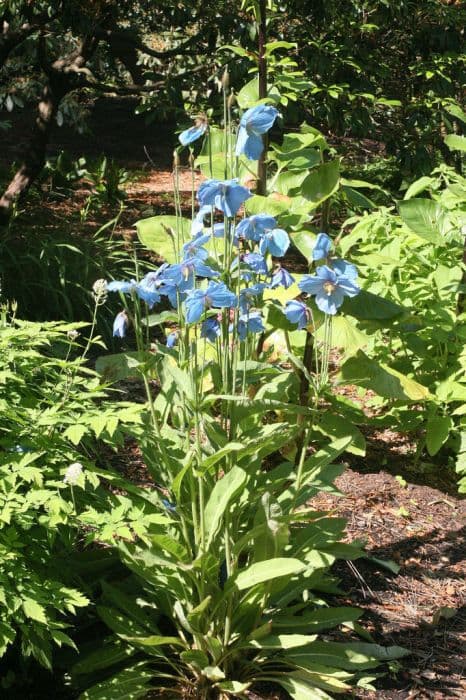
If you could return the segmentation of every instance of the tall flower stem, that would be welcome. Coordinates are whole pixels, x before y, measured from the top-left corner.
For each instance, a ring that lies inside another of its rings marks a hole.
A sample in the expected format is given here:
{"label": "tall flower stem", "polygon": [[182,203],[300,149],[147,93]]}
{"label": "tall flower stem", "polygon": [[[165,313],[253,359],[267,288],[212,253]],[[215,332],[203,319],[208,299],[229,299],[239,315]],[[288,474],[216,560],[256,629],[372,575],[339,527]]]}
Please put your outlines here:
{"label": "tall flower stem", "polygon": [[[259,99],[263,99],[267,97],[267,62],[266,53],[267,31],[266,20],[267,0],[259,0],[258,5],[258,52],[259,56],[258,61],[258,65]],[[268,136],[264,135],[264,149],[258,161],[258,171],[257,194],[262,195],[266,195],[266,155],[267,149],[266,145],[267,137]]]}

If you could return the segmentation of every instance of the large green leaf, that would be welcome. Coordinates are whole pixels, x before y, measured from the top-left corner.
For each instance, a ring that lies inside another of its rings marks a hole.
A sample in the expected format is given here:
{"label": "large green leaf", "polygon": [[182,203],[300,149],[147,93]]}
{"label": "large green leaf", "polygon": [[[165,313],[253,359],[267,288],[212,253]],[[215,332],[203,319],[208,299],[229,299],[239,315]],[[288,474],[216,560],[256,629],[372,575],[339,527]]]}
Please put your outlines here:
{"label": "large green leaf", "polygon": [[120,381],[129,378],[141,378],[141,370],[147,371],[150,365],[154,365],[157,360],[154,354],[147,351],[129,351],[129,352],[107,355],[98,357],[96,361],[96,371],[102,376],[105,381],[110,382]]}
{"label": "large green leaf", "polygon": [[355,297],[350,298],[346,298],[343,307],[343,311],[359,320],[370,321],[386,321],[393,320],[401,316],[406,311],[403,307],[392,301],[362,289]]}
{"label": "large green leaf", "polygon": [[99,670],[109,667],[121,662],[135,654],[135,649],[118,640],[114,642],[106,642],[92,652],[85,655],[75,664],[71,667],[71,676],[76,675],[92,673]]}
{"label": "large green leaf", "polygon": [[273,679],[284,688],[293,700],[331,700],[331,696],[320,689],[315,687],[311,680],[312,679],[304,678],[297,672],[295,673],[283,673],[277,679]]}
{"label": "large green leaf", "polygon": [[287,576],[291,576],[302,572],[306,569],[306,565],[297,559],[276,557],[276,558],[254,563],[245,570],[239,572],[233,581],[233,583],[237,589],[244,590],[252,587],[258,584],[278,578]]}
{"label": "large green leaf", "polygon": [[204,518],[206,537],[206,547],[209,548],[213,540],[218,533],[220,529],[225,510],[241,491],[246,483],[247,479],[246,471],[235,465],[231,470],[224,475],[215,485],[210,496],[205,508]]}
{"label": "large green leaf", "polygon": [[155,252],[156,254],[170,263],[176,262],[177,258],[177,246],[179,237],[180,250],[183,243],[187,241],[190,237],[191,223],[188,219],[181,218],[171,215],[162,215],[139,220],[136,223],[137,234],[140,241],[146,248]]}
{"label": "large green leaf", "polygon": [[375,644],[358,642],[354,643],[322,642],[318,641],[308,645],[304,651],[296,651],[286,656],[288,660],[299,665],[313,663],[317,663],[327,666],[352,671],[374,668],[379,665],[379,661],[388,661],[404,657],[409,654],[407,650],[399,646],[385,647]]}
{"label": "large green leaf", "polygon": [[305,258],[309,261],[312,259],[312,252],[314,248],[316,239],[316,235],[310,233],[306,231],[299,231],[290,233],[290,237],[293,244]]}
{"label": "large green leaf", "polygon": [[322,202],[335,193],[339,186],[340,168],[338,159],[323,164],[311,172],[304,181],[301,188],[301,192],[303,196],[317,206]]}
{"label": "large green leaf", "polygon": [[386,366],[368,357],[361,349],[356,356],[348,359],[341,368],[341,376],[345,382],[350,382],[371,390],[385,398],[407,401],[425,401],[432,397],[427,388],[393,369]]}
{"label": "large green leaf", "polygon": [[445,245],[446,242],[443,237],[452,227],[448,220],[447,213],[438,203],[432,200],[424,198],[413,198],[411,199],[398,202],[398,209],[400,216],[405,224],[415,233],[421,238],[431,243],[438,245]]}
{"label": "large green leaf", "polygon": [[461,135],[453,134],[449,134],[444,139],[445,143],[450,150],[458,150],[466,153],[466,137]]}
{"label": "large green leaf", "polygon": [[133,666],[124,670],[108,679],[94,685],[79,696],[79,700],[136,700],[147,695],[150,689],[150,681],[153,676],[153,672],[147,669],[147,662],[141,662]]}
{"label": "large green leaf", "polygon": [[434,416],[427,421],[426,432],[426,446],[430,455],[433,456],[439,451],[441,447],[446,441],[454,425],[453,420],[450,416]]}
{"label": "large green leaf", "polygon": [[277,631],[282,629],[299,631],[301,629],[305,629],[307,633],[311,633],[332,628],[347,622],[354,622],[362,615],[362,611],[356,608],[342,607],[326,608],[315,610],[309,613],[304,612],[302,615],[284,615],[273,618],[272,629]]}
{"label": "large green leaf", "polygon": [[252,646],[263,649],[289,649],[303,647],[316,640],[316,635],[298,634],[280,634],[276,635],[271,635],[250,641]]}
{"label": "large green leaf", "polygon": [[[354,320],[343,315],[338,315],[332,318],[331,342],[330,340],[331,347],[339,348],[347,354],[352,354],[361,348],[365,347],[369,343],[369,338],[365,333],[358,329]],[[325,337],[325,327],[323,324],[315,331],[314,335],[318,340],[323,342]]]}

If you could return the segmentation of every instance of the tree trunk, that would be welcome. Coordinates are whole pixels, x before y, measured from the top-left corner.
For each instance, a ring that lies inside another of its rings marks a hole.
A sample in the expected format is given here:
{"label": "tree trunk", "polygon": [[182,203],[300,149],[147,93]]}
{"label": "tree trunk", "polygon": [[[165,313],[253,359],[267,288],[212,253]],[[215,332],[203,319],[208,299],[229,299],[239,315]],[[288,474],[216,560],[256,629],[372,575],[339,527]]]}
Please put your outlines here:
{"label": "tree trunk", "polygon": [[50,83],[44,88],[37,109],[37,116],[27,151],[24,156],[22,165],[16,173],[0,199],[0,223],[8,221],[15,201],[26,193],[39,174],[45,162],[46,150],[53,121],[59,104],[64,94],[63,90],[53,89]]}

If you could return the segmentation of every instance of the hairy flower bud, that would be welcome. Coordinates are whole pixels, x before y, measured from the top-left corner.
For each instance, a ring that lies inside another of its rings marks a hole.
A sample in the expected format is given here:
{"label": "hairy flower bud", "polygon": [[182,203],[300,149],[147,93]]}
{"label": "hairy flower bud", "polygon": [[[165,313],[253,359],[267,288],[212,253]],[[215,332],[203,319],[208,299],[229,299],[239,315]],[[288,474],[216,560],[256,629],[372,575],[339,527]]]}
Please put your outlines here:
{"label": "hairy flower bud", "polygon": [[106,302],[107,296],[107,281],[104,279],[99,279],[94,282],[93,287],[93,295],[95,302],[98,306],[102,305]]}

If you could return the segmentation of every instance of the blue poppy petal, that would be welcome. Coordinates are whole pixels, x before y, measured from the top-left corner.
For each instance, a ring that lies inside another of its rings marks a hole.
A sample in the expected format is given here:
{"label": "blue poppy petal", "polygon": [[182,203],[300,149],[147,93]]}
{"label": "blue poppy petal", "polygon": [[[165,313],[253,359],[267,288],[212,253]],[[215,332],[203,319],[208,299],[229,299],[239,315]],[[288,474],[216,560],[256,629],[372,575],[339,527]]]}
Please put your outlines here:
{"label": "blue poppy petal", "polygon": [[183,146],[187,146],[201,137],[205,133],[207,126],[206,122],[201,124],[193,126],[186,130],[180,133],[178,138],[180,142]]}

